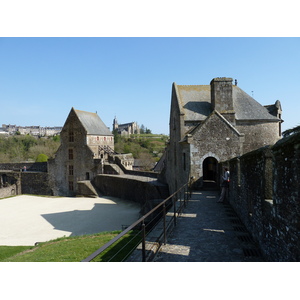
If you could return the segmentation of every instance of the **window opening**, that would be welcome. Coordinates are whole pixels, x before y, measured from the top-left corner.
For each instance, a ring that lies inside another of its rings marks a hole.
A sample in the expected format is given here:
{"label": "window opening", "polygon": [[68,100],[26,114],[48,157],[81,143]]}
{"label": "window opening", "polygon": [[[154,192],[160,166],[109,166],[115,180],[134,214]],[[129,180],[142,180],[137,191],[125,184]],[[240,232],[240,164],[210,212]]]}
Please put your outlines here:
{"label": "window opening", "polygon": [[73,176],[74,174],[74,166],[73,165],[69,165],[69,176]]}
{"label": "window opening", "polygon": [[73,160],[74,156],[73,153],[73,149],[69,149],[69,160]]}
{"label": "window opening", "polygon": [[69,132],[69,142],[74,142],[74,131],[71,129]]}

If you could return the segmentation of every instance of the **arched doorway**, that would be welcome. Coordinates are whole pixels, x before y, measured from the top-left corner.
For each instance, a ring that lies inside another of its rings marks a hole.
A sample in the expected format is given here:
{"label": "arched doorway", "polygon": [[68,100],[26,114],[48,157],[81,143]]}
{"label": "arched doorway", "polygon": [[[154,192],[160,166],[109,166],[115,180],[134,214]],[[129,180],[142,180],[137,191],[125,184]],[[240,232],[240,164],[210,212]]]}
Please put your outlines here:
{"label": "arched doorway", "polygon": [[204,186],[207,186],[216,187],[217,179],[217,172],[218,160],[213,157],[207,157],[203,162],[203,182]]}

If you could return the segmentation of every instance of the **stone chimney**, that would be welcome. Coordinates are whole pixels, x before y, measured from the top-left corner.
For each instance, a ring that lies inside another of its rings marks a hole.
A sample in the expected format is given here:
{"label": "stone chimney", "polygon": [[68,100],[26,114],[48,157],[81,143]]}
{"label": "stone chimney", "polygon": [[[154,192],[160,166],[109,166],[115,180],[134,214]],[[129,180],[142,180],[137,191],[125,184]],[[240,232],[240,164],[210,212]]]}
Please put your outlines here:
{"label": "stone chimney", "polygon": [[220,113],[229,121],[233,124],[235,124],[235,113],[233,105],[232,88],[232,84],[233,78],[220,77],[218,78],[213,78],[210,84],[211,86],[211,100],[212,108]]}

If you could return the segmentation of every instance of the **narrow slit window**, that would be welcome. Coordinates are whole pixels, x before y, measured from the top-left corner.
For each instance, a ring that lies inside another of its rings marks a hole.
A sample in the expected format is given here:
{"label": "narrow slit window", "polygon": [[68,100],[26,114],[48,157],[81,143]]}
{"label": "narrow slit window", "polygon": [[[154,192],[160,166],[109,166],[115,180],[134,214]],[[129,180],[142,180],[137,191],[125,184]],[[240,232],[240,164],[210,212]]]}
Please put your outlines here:
{"label": "narrow slit window", "polygon": [[69,132],[69,142],[74,142],[74,132],[75,131],[71,130]]}

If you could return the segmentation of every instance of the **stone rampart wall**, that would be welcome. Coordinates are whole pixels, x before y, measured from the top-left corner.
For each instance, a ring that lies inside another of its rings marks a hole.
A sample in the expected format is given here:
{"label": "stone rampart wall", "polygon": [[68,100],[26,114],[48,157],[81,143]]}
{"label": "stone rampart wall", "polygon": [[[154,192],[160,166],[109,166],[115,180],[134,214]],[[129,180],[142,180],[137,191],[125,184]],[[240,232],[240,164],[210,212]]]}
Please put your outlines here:
{"label": "stone rampart wall", "polygon": [[49,177],[48,173],[38,172],[22,172],[21,175],[21,193],[24,194],[45,195],[52,195],[52,190],[49,184]]}
{"label": "stone rampart wall", "polygon": [[229,201],[253,237],[259,244],[264,256],[270,261],[300,261],[300,149],[300,134],[295,134],[279,141],[273,147],[267,146],[246,154],[238,158],[234,158],[222,164],[229,165],[231,175],[230,180]]}
{"label": "stone rampart wall", "polygon": [[47,162],[35,162],[29,163],[25,162],[27,163],[0,163],[0,170],[10,170],[19,171],[24,169],[24,166],[26,166],[27,171],[43,172],[47,172]]}
{"label": "stone rampart wall", "polygon": [[169,195],[169,191],[167,185],[157,183],[152,181],[148,182],[143,181],[138,179],[138,175],[135,179],[122,177],[117,175],[107,175],[103,174],[101,175],[97,175],[93,182],[96,188],[103,194],[107,196],[111,196],[134,201],[140,203],[143,207],[149,200],[158,199],[166,199]]}

